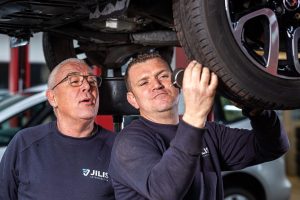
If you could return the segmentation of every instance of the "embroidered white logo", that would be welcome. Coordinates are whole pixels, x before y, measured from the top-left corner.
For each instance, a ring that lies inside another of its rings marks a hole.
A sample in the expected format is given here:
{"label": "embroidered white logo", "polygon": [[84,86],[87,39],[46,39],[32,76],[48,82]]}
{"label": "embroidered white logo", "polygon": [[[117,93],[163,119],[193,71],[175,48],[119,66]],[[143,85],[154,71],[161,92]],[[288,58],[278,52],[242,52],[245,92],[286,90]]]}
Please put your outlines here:
{"label": "embroidered white logo", "polygon": [[103,180],[105,181],[109,181],[109,177],[108,172],[101,171],[97,170],[83,169],[82,170],[82,174],[87,177],[92,178]]}
{"label": "embroidered white logo", "polygon": [[208,155],[210,154],[209,151],[208,147],[204,147],[201,153],[202,157],[210,156]]}
{"label": "embroidered white logo", "polygon": [[90,171],[89,169],[82,169],[83,174],[84,176],[88,176],[88,175]]}

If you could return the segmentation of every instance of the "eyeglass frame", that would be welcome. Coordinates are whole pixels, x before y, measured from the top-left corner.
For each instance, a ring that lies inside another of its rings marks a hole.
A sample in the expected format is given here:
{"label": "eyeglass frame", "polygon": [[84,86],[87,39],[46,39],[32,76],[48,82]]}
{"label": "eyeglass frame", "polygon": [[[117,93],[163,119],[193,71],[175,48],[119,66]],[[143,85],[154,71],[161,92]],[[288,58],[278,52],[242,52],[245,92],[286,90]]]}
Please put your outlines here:
{"label": "eyeglass frame", "polygon": [[[73,87],[80,87],[83,83],[85,79],[89,85],[90,85],[90,84],[87,78],[91,76],[94,77],[96,77],[97,87],[100,87],[102,83],[102,78],[99,76],[91,74],[87,75],[82,75],[76,72],[73,72],[69,73],[60,81],[54,86],[53,86],[51,90],[53,90],[60,84],[66,81],[68,81],[68,84]],[[83,79],[79,85],[77,86],[72,86],[69,80],[69,77],[73,75],[79,76],[83,77]]]}

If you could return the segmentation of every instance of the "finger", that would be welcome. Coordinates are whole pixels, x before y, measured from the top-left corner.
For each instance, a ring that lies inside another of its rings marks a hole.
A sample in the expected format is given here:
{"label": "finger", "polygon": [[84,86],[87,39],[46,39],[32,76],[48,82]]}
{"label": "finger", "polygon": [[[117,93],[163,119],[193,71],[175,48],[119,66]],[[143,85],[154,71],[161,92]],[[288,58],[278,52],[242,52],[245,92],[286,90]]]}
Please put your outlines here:
{"label": "finger", "polygon": [[206,67],[205,66],[202,70],[200,83],[202,87],[207,87],[209,84],[211,76],[210,70]]}
{"label": "finger", "polygon": [[191,71],[197,63],[197,62],[198,61],[194,60],[190,62],[186,68],[187,71]]}
{"label": "finger", "polygon": [[193,70],[195,67],[197,63],[198,62],[194,60],[190,62],[185,70],[183,80],[183,85],[185,85],[189,83],[190,81],[191,83],[192,78]]}
{"label": "finger", "polygon": [[195,63],[195,65],[193,67],[191,77],[191,82],[194,83],[198,83],[196,84],[200,83],[201,76],[202,70],[202,65],[199,63]]}
{"label": "finger", "polygon": [[184,73],[184,77],[191,77],[192,71],[193,68],[196,63],[196,61],[194,60],[190,62],[186,68]]}
{"label": "finger", "polygon": [[217,87],[218,83],[218,79],[217,75],[213,72],[211,72],[211,74],[209,86],[210,89],[215,90]]}

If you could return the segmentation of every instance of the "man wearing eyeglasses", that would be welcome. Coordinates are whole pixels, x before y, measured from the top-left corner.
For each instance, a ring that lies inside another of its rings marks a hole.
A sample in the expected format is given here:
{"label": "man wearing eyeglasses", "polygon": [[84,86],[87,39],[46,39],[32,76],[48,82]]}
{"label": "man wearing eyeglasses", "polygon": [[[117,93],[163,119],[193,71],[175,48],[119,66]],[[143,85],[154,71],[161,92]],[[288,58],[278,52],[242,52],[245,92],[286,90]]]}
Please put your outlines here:
{"label": "man wearing eyeglasses", "polygon": [[47,124],[21,130],[13,139],[8,146],[0,164],[0,200],[61,200],[65,199],[80,200],[97,200],[101,199],[110,200],[115,198],[108,171],[111,149],[114,139],[114,134],[95,124],[95,118],[97,114],[99,105],[99,97],[98,88],[101,83],[101,79],[94,75],[88,65],[79,59],[72,58],[64,61],[54,68],[49,77],[46,95],[50,104],[53,108],[57,120]]}

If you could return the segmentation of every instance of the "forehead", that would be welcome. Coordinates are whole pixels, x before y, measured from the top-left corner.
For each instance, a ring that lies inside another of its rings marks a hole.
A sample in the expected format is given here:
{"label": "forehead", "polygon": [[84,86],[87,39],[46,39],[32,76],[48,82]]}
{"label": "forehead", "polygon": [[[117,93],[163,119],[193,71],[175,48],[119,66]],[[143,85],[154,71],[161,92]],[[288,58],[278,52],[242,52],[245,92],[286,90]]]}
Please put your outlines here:
{"label": "forehead", "polygon": [[[170,71],[169,65],[163,59],[159,58],[154,58],[147,60],[143,62],[137,63],[135,65],[131,66],[131,69],[129,70],[129,74],[133,73],[141,75],[144,74],[154,74],[158,71],[164,70],[169,71]],[[138,78],[137,76],[136,78]]]}
{"label": "forehead", "polygon": [[83,63],[77,63],[73,62],[75,63],[68,63],[62,66],[60,70],[60,74],[65,75],[66,75],[73,72],[77,72],[83,74],[92,74],[92,69],[87,65]]}

